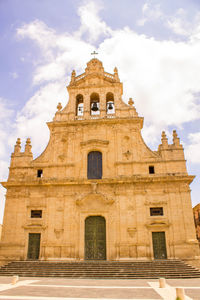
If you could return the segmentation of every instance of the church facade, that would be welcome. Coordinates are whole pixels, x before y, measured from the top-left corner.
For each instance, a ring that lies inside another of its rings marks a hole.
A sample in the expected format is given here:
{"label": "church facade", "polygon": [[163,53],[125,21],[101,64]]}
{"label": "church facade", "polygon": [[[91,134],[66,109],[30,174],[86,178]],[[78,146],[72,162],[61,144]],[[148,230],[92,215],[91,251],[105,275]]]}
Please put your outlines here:
{"label": "church facade", "polygon": [[35,259],[44,260],[69,260],[73,261],[90,260],[103,260],[168,259],[173,258],[192,259],[199,255],[199,248],[195,233],[189,186],[195,177],[187,174],[183,148],[175,131],[173,131],[173,143],[169,144],[165,132],[162,132],[161,143],[156,151],[150,150],[143,140],[141,133],[143,118],[138,115],[132,99],[126,104],[122,101],[123,87],[116,67],[113,74],[105,72],[101,61],[93,57],[88,63],[84,73],[78,76],[72,71],[71,80],[68,86],[69,102],[63,109],[59,102],[53,121],[47,124],[50,131],[50,140],[44,152],[34,160],[31,150],[31,140],[27,139],[24,151],[21,151],[21,140],[17,140],[11,159],[8,181],[1,183],[7,190],[0,254],[0,261]]}

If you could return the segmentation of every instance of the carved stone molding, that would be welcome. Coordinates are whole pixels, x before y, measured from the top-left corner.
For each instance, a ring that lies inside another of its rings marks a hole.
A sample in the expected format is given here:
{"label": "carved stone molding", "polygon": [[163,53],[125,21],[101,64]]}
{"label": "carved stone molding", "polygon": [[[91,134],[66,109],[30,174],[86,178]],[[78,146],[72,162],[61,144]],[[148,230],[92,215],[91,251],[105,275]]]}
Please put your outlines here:
{"label": "carved stone molding", "polygon": [[80,143],[81,146],[83,147],[89,145],[94,145],[107,146],[109,143],[110,142],[106,140],[94,139],[90,139],[92,140],[85,141]]}
{"label": "carved stone molding", "polygon": [[22,226],[24,229],[30,229],[28,230],[35,229],[40,229],[44,230],[47,229],[47,226],[45,226],[41,224],[29,224]]}
{"label": "carved stone molding", "polygon": [[187,242],[185,243],[190,244],[199,244],[198,240],[196,239],[189,239],[185,241]]}
{"label": "carved stone molding", "polygon": [[165,228],[170,226],[171,225],[167,219],[165,218],[160,217],[160,218],[158,217],[154,218],[153,216],[153,219],[146,221],[148,222],[144,225],[149,229],[152,229],[159,228],[159,229],[164,227]]}
{"label": "carved stone molding", "polygon": [[146,200],[144,204],[148,206],[149,205],[157,205],[155,206],[159,205],[163,205],[167,204],[167,201],[165,200]]}

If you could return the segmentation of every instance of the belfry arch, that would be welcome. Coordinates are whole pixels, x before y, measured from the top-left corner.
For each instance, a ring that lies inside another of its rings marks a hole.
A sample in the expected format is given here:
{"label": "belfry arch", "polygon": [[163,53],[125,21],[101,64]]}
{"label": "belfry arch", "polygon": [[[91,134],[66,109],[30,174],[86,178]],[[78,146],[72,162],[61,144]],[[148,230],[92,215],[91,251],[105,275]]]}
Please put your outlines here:
{"label": "belfry arch", "polygon": [[78,94],[76,97],[76,116],[81,116],[83,115],[84,107],[83,95],[82,94]]}
{"label": "belfry arch", "polygon": [[99,94],[94,92],[94,94],[93,92],[90,96],[90,114],[92,115],[96,115],[100,114],[100,101]]}
{"label": "belfry arch", "polygon": [[115,95],[111,92],[108,92],[106,95],[106,110],[107,114],[111,114],[115,112],[114,96]]}

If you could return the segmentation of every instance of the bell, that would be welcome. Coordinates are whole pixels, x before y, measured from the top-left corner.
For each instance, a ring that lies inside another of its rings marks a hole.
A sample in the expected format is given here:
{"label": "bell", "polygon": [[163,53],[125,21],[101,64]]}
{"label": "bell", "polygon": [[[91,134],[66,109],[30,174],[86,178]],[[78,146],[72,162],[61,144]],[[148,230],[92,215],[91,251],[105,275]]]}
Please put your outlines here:
{"label": "bell", "polygon": [[94,111],[98,111],[98,109],[97,102],[93,102],[92,105],[92,106],[91,110]]}
{"label": "bell", "polygon": [[112,103],[108,103],[108,109],[111,110],[113,109]]}

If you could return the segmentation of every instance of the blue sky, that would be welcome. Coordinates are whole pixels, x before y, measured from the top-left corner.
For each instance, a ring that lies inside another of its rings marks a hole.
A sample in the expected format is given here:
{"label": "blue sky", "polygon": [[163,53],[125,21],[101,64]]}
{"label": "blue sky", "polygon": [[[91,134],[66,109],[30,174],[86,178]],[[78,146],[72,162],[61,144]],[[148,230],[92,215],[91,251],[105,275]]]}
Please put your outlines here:
{"label": "blue sky", "polygon": [[[134,99],[136,108],[140,115],[145,117],[144,128],[142,132],[145,142],[155,151],[158,147],[162,130],[166,130],[170,143],[172,139],[172,130],[176,129],[184,147],[189,174],[197,175],[191,186],[192,190],[192,200],[193,206],[199,202],[200,156],[200,37],[200,0],[123,0],[98,1],[60,0],[0,0],[0,119],[0,181],[7,180],[10,155],[13,150],[17,137],[21,137],[23,146],[27,137],[31,137],[34,157],[40,154],[44,149],[48,141],[49,133],[45,124],[53,118],[58,101],[66,105],[68,98],[65,86],[69,83],[71,71],[76,68],[77,74],[83,72],[87,62],[91,57],[90,53],[95,49],[99,54],[99,58],[103,63],[106,71],[113,72],[114,66],[118,67],[120,79],[124,84],[124,95],[123,100],[127,103],[129,96]],[[1,222],[3,213],[5,189],[0,188]]]}

